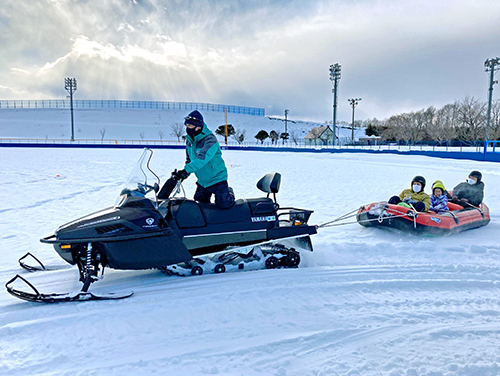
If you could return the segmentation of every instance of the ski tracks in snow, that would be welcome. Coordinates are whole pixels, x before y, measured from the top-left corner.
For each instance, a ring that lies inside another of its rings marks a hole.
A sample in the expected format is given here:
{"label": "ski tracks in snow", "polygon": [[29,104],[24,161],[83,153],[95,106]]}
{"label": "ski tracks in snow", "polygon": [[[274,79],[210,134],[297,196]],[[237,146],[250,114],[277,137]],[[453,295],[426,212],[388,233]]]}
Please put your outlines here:
{"label": "ski tracks in snow", "polygon": [[[98,355],[105,353],[117,360],[101,360],[110,375],[166,370],[173,374],[274,375],[412,375],[496,374],[500,360],[496,345],[500,339],[500,304],[498,300],[500,275],[496,268],[481,267],[459,268],[453,265],[360,266],[316,267],[288,270],[266,270],[194,277],[166,277],[155,272],[109,273],[106,288],[132,288],[137,294],[127,301],[72,304],[62,312],[60,305],[43,306],[36,316],[31,316],[39,305],[17,302],[1,315],[0,346],[4,349],[1,362],[11,375],[27,373],[50,374],[48,367],[44,371],[42,358],[48,355],[47,365],[66,358],[66,365],[60,367],[61,374],[97,374],[101,364]],[[85,347],[85,353],[92,362],[79,358],[70,363],[65,350],[68,342],[77,347]],[[45,344],[32,344],[30,332],[49,336],[52,330],[58,330],[60,340]],[[491,344],[476,349],[475,344],[478,338]],[[134,351],[126,357],[119,356],[133,344]],[[43,276],[44,289],[56,287]],[[106,336],[113,336],[113,348],[105,340]],[[128,317],[120,317],[123,309]]]}

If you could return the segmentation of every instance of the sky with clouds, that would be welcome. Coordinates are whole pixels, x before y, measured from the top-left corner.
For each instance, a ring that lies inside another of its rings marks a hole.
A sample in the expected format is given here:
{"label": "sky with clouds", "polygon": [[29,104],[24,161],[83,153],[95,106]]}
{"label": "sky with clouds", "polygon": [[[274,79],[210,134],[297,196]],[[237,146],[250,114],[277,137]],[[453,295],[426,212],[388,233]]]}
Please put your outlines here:
{"label": "sky with clouds", "polygon": [[[266,108],[266,114],[282,116],[285,109],[289,109],[289,118],[324,122],[332,118],[332,83],[329,79],[329,65],[336,63],[342,64],[342,77],[340,81],[337,119],[349,121],[352,113],[347,98],[363,98],[356,110],[356,118],[386,118],[397,113],[421,109],[430,106],[440,107],[469,96],[486,101],[489,80],[484,70],[485,59],[500,56],[500,0],[259,0],[3,0],[0,10],[0,99],[48,99],[65,98],[64,77],[75,77],[79,81],[75,99],[117,99],[217,103]],[[493,97],[500,98],[497,86]]]}

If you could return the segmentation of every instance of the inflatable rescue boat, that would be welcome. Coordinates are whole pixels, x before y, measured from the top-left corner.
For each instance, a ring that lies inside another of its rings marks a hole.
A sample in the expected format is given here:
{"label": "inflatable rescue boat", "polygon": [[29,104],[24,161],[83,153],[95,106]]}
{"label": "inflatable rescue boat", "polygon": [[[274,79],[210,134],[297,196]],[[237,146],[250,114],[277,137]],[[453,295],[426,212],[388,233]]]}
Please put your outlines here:
{"label": "inflatable rescue boat", "polygon": [[390,204],[386,202],[376,202],[360,207],[356,217],[358,223],[365,227],[387,227],[396,229],[401,231],[413,233],[421,235],[447,235],[485,226],[490,222],[489,208],[483,203],[478,207],[471,207],[465,208],[459,205],[452,203],[448,203],[449,211],[437,213],[431,212],[417,212],[411,208],[403,206]]}

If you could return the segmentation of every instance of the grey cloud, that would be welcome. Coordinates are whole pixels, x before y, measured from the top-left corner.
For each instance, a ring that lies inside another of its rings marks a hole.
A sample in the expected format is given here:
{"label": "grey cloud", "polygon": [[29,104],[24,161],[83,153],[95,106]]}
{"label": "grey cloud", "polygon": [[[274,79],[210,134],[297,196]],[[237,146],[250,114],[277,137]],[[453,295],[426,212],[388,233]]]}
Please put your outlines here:
{"label": "grey cloud", "polygon": [[403,1],[272,1],[213,1],[109,0],[104,2],[59,0],[6,0],[0,10],[0,35],[3,51],[0,57],[0,95],[7,99],[53,98],[66,96],[62,83],[65,76],[75,76],[79,81],[78,97],[83,98],[194,101],[265,107],[269,115],[281,115],[285,107],[297,118],[322,121],[331,119],[332,98],[328,70],[330,64],[340,62],[343,70],[339,95],[339,120],[350,120],[349,96],[364,97],[357,109],[360,118],[385,117],[396,112],[441,105],[469,95],[479,97],[486,94],[486,82],[482,64],[486,58],[500,55],[496,38],[500,30],[500,5],[483,0]]}

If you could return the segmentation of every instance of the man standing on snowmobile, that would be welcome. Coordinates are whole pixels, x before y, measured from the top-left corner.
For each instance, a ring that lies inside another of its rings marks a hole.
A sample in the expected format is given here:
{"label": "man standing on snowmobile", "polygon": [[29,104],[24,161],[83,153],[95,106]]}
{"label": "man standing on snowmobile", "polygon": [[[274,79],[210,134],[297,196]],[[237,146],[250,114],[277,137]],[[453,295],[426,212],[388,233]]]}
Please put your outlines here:
{"label": "man standing on snowmobile", "polygon": [[197,178],[197,188],[194,197],[195,201],[210,203],[212,193],[215,197],[215,205],[223,210],[233,206],[235,200],[233,190],[227,184],[228,175],[222,155],[220,147],[215,135],[210,131],[204,122],[202,114],[199,111],[195,110],[185,117],[186,134],[186,163],[183,169],[171,174],[178,180],[184,180],[193,172]]}

